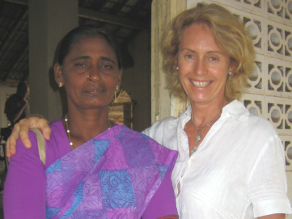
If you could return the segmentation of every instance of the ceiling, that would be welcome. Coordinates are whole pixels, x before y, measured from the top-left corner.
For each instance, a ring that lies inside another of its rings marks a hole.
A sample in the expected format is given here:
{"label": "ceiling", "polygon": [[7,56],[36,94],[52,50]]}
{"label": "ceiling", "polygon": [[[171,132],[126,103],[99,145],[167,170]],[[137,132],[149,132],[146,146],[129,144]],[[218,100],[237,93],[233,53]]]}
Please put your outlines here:
{"label": "ceiling", "polygon": [[[133,60],[127,51],[127,46],[141,30],[150,30],[151,18],[151,4],[152,0],[78,0],[79,8],[79,25],[94,24],[107,29],[115,35],[122,49],[124,66],[125,68],[134,66]],[[0,0],[0,82],[5,83],[17,83],[24,80],[29,80],[29,59],[28,55],[29,51],[28,41],[28,0]]]}

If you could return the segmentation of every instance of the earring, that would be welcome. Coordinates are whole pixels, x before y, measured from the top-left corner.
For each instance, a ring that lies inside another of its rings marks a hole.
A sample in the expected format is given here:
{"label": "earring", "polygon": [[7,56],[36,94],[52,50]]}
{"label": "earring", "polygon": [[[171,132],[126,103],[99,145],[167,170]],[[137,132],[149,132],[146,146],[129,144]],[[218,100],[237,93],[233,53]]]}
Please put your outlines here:
{"label": "earring", "polygon": [[62,82],[59,82],[59,86],[60,88],[64,85],[63,84]]}
{"label": "earring", "polygon": [[117,99],[117,95],[119,88],[118,84],[117,86],[116,84],[116,88],[114,96],[114,103]]}
{"label": "earring", "polygon": [[228,74],[231,75],[232,75],[232,74],[231,70]]}
{"label": "earring", "polygon": [[176,69],[179,70],[179,67],[177,65]]}
{"label": "earring", "polygon": [[88,74],[87,78],[91,77],[89,76]]}

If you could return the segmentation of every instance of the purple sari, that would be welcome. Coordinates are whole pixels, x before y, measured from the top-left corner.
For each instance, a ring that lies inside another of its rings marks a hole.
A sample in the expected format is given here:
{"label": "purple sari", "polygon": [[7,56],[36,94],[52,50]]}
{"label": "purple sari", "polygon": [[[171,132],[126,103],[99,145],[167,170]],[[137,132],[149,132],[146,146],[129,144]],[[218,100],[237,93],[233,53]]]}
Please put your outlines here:
{"label": "purple sari", "polygon": [[47,196],[46,211],[47,218],[126,218],[140,218],[148,204],[160,185],[166,171],[173,168],[177,155],[177,151],[172,151],[162,146],[147,136],[129,129],[122,125],[117,125],[112,128],[104,132],[72,151],[53,163],[46,171],[47,181]]}

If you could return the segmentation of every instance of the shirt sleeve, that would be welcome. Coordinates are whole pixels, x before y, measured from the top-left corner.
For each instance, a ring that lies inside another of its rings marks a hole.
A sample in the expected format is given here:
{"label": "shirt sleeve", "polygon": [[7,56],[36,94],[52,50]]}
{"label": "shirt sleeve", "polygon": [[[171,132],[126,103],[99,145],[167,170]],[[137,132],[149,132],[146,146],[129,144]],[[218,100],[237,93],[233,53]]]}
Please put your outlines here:
{"label": "shirt sleeve", "polygon": [[142,133],[148,136],[156,141],[163,146],[172,150],[178,150],[176,135],[177,137],[177,130],[179,119],[180,118],[168,117],[161,121],[157,121],[148,128],[142,131]]}
{"label": "shirt sleeve", "polygon": [[251,172],[248,181],[248,195],[252,203],[255,218],[262,216],[279,213],[287,214],[291,214],[291,209],[289,200],[287,196],[287,184],[285,172],[285,158],[283,146],[279,137],[275,134],[274,136],[270,136],[267,140],[263,147]]}
{"label": "shirt sleeve", "polygon": [[172,187],[171,178],[171,173],[169,169],[166,172],[161,184],[147,206],[144,213],[142,217],[142,219],[156,219],[164,216],[173,215],[178,215],[176,207],[174,192]]}
{"label": "shirt sleeve", "polygon": [[37,147],[37,142],[35,133],[30,131],[29,136],[32,143],[32,149],[26,149],[22,143],[20,139],[18,139],[17,144],[17,151],[15,155],[11,157],[8,170],[7,176],[5,181],[3,203],[4,211],[4,215],[5,219],[11,219],[20,218],[24,219],[39,218],[46,218],[45,206],[46,194],[46,181],[45,168],[39,157],[39,153]]}

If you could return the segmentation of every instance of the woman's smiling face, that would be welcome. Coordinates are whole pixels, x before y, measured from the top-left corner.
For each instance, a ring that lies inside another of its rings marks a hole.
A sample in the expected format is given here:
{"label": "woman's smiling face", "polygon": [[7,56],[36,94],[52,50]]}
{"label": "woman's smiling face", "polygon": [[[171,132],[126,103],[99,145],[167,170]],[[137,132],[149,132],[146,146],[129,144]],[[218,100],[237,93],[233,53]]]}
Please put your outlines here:
{"label": "woman's smiling face", "polygon": [[73,105],[78,108],[89,109],[99,107],[106,107],[111,103],[116,87],[120,85],[122,71],[118,66],[118,61],[115,52],[102,35],[95,36],[85,36],[80,41],[73,45],[73,47],[65,58],[63,63],[61,66],[57,64],[55,65],[56,83],[62,82],[65,87],[67,95],[69,107]]}
{"label": "woman's smiling face", "polygon": [[180,81],[191,102],[191,103],[204,104],[209,104],[215,101],[226,100],[225,95],[225,88],[228,72],[231,71],[231,63],[230,59],[218,46],[209,27],[204,24],[192,24],[184,30],[179,46],[178,57],[178,62]]}

